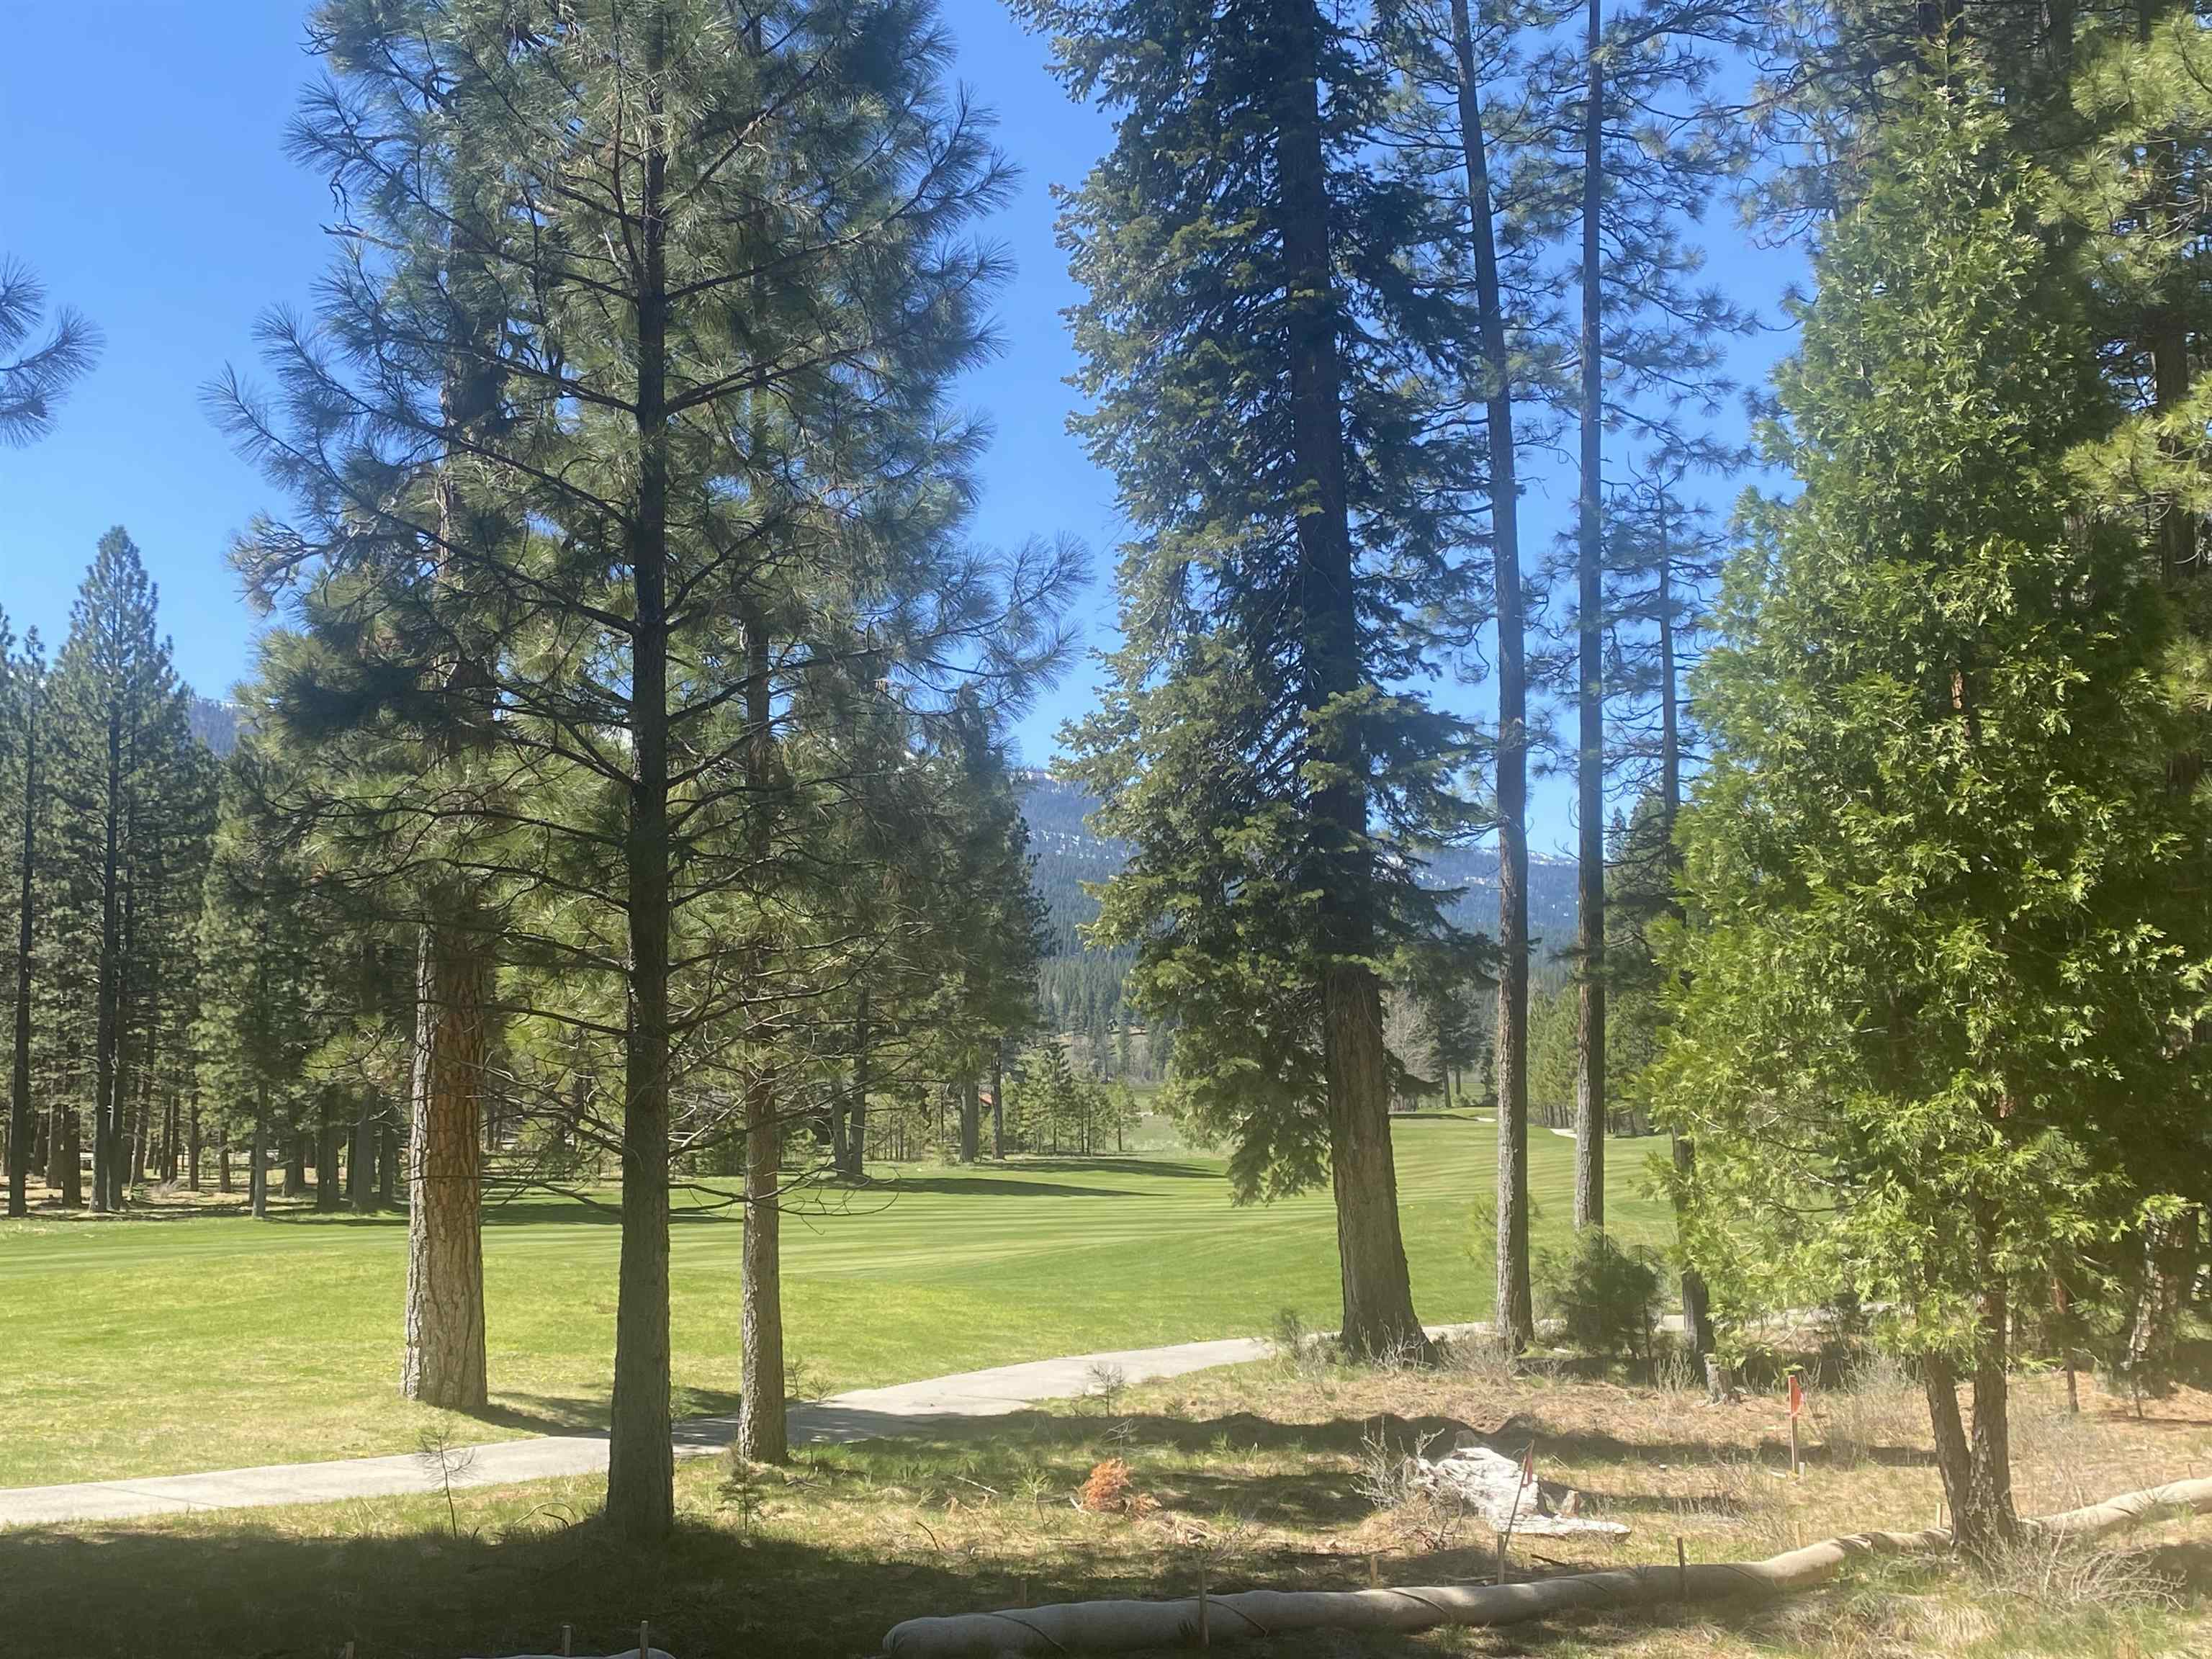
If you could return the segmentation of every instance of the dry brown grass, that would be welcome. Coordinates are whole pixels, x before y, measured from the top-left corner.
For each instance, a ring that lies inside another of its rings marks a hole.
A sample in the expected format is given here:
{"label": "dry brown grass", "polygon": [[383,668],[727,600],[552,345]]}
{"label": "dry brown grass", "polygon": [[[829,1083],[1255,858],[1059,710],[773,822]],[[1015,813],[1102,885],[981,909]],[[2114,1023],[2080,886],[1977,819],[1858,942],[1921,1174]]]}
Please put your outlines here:
{"label": "dry brown grass", "polygon": [[[1900,1379],[1869,1379],[1866,1398],[1815,1395],[1803,1478],[1787,1475],[1785,1413],[1778,1399],[1710,1407],[1692,1391],[1514,1377],[1502,1366],[1462,1364],[1431,1373],[1261,1364],[1121,1390],[1114,1401],[995,1419],[974,1437],[811,1449],[788,1470],[750,1470],[741,1499],[711,1459],[681,1468],[682,1532],[666,1553],[629,1554],[577,1520],[597,1507],[595,1481],[457,1492],[451,1528],[441,1498],[390,1500],[0,1537],[0,1650],[97,1658],[234,1659],[238,1653],[333,1655],[353,1641],[357,1659],[545,1650],[570,1623],[581,1651],[632,1635],[641,1616],[682,1659],[774,1652],[830,1658],[870,1651],[904,1617],[1097,1596],[1169,1596],[1259,1585],[1318,1589],[1486,1579],[1495,1570],[1495,1538],[1472,1517],[1431,1511],[1376,1480],[1425,1440],[1474,1433],[1516,1455],[1534,1441],[1541,1476],[1581,1490],[1588,1513],[1630,1523],[1630,1538],[1516,1540],[1514,1569],[1527,1573],[1672,1559],[1678,1534],[1692,1559],[1741,1559],[1859,1527],[1917,1527],[1933,1521],[1937,1483]],[[1620,1655],[1630,1659],[1925,1659],[2082,1655],[2101,1659],[2212,1655],[2212,1521],[2166,1522],[2101,1553],[2023,1553],[1992,1585],[1966,1581],[1944,1562],[1890,1563],[1781,1607],[1570,1620],[1554,1626],[1364,1641],[1355,1650],[1322,1638],[1269,1644],[1255,1659],[1415,1659],[1415,1656]],[[2023,1387],[2016,1428],[2022,1506],[2042,1509],[2201,1470],[2212,1445],[2212,1399],[2185,1393],[2134,1421],[2127,1403],[2088,1391],[2081,1419],[2064,1418],[2063,1389],[2040,1382]],[[1112,1462],[1116,1490],[1150,1500],[1091,1513],[1070,1500]]]}

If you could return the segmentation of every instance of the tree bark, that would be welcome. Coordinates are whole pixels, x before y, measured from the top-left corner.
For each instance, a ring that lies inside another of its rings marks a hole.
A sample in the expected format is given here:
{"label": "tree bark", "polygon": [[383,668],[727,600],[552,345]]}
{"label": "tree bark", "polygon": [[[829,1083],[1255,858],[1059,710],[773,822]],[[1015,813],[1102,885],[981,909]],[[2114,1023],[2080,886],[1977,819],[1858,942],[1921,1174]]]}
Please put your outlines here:
{"label": "tree bark", "polygon": [[341,1148],[343,1138],[343,1127],[332,1111],[326,1097],[319,1107],[319,1141],[317,1175],[316,1208],[319,1212],[334,1213],[343,1208]]}
{"label": "tree bark", "polygon": [[188,1108],[186,1133],[186,1179],[189,1188],[196,1196],[201,1189],[203,1141],[199,1104],[196,1095]]}
{"label": "tree bark", "polygon": [[854,1054],[846,1136],[847,1159],[842,1173],[856,1181],[864,1177],[867,1127],[867,1097],[872,1038],[869,988],[864,984],[858,989],[854,1034]]}
{"label": "tree bark", "polygon": [[123,772],[122,710],[112,702],[106,716],[107,764],[102,819],[101,932],[96,965],[92,1209],[98,1213],[118,1206],[121,1180],[115,1166],[118,1152],[117,1127],[122,962],[120,937],[119,883]]}
{"label": "tree bark", "polygon": [[992,1062],[993,1097],[992,1117],[993,1155],[994,1160],[1003,1161],[1006,1156],[1004,1098],[1004,1063],[1003,1043],[994,1046]]}
{"label": "tree bark", "polygon": [[741,1407],[736,1441],[736,1455],[753,1462],[782,1463],[788,1461],[785,1363],[780,1279],[780,1231],[781,1142],[773,1073],[765,1066],[746,1091],[745,1209],[741,1267]]}
{"label": "tree bark", "polygon": [[1511,374],[1494,230],[1486,147],[1468,0],[1451,0],[1453,44],[1475,264],[1480,347],[1484,363],[1498,631],[1498,702],[1496,796],[1498,807],[1500,973],[1495,1050],[1498,1095],[1497,1329],[1508,1350],[1524,1348],[1534,1335],[1528,1243],[1527,1054],[1528,921],[1526,824],[1527,776],[1526,666]]}
{"label": "tree bark", "polygon": [[265,1219],[267,1216],[267,1191],[268,1164],[266,1143],[266,1124],[268,1114],[267,1090],[264,1084],[260,1091],[252,1138],[248,1176],[249,1212],[255,1219]]}
{"label": "tree bark", "polygon": [[1601,580],[1602,380],[1601,208],[1603,196],[1601,0],[1588,0],[1586,9],[1587,82],[1582,188],[1582,305],[1580,349],[1580,480],[1577,543],[1578,673],[1577,1042],[1574,1219],[1577,1229],[1602,1228],[1605,1221],[1606,1041],[1603,593]]}
{"label": "tree bark", "polygon": [[625,1048],[622,1232],[606,1516],[617,1535],[642,1543],[664,1538],[673,1525],[669,1285],[670,880],[667,556],[669,473],[665,149],[660,120],[665,24],[657,17],[647,28],[643,178],[636,218],[641,260],[636,303],[638,495],[630,531],[634,611],[631,672],[632,776],[629,792],[627,854],[631,1008]]}
{"label": "tree bark", "polygon": [[[741,1263],[741,1406],[736,1454],[750,1462],[781,1463],[788,1460],[780,1259],[781,1148],[774,1069],[765,1054],[774,1034],[756,1017],[752,1024],[754,1073],[745,1095],[744,1229]],[[774,726],[770,648],[765,617],[749,603],[743,623],[747,663],[745,774],[750,812],[750,848],[757,869],[765,875],[774,855],[775,813],[781,781]],[[767,940],[760,939],[754,947],[751,980],[759,983],[768,966]]]}
{"label": "tree bark", "polygon": [[1343,1306],[1341,1340],[1354,1353],[1428,1355],[1432,1349],[1415,1315],[1397,1211],[1379,984],[1366,964],[1376,955],[1376,878],[1369,836],[1365,738],[1344,705],[1364,683],[1346,471],[1340,306],[1333,271],[1328,178],[1320,110],[1321,46],[1311,0],[1291,0],[1280,9],[1283,74],[1279,95],[1278,166],[1283,252],[1289,286],[1287,335],[1293,457],[1298,484],[1310,502],[1297,514],[1296,533],[1304,580],[1303,646],[1313,757],[1331,775],[1314,800],[1313,860],[1322,896],[1323,1048]]}
{"label": "tree bark", "polygon": [[959,1162],[972,1165],[980,1155],[980,1085],[976,1072],[971,1067],[961,1079],[958,1128],[959,1135]]}
{"label": "tree bark", "polygon": [[364,1088],[358,1099],[348,1172],[348,1194],[354,1212],[367,1215],[374,1208],[377,1125],[381,1103],[377,1091]]}
{"label": "tree bark", "polygon": [[486,1007],[492,975],[483,932],[465,920],[435,922],[422,928],[418,955],[418,1000],[409,1176],[410,1199],[404,1345],[400,1389],[404,1397],[459,1411],[482,1411],[489,1401],[482,1266],[480,1103],[487,1052]]}

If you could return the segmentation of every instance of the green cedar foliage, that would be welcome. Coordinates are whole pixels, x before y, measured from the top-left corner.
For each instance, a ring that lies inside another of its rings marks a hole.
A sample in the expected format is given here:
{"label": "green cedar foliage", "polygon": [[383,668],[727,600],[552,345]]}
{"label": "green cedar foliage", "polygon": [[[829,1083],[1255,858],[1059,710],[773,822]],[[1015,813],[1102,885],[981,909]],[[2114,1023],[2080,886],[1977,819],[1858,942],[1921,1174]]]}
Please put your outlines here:
{"label": "green cedar foliage", "polygon": [[[2069,460],[2114,419],[2091,335],[2003,117],[1989,95],[1934,74],[1867,162],[1863,196],[1823,239],[1800,352],[1779,372],[1771,457],[1802,483],[1795,499],[1759,501],[1723,584],[1723,632],[1698,682],[1715,753],[1682,823],[1688,927],[1671,941],[1674,1018],[1656,1095],[1698,1152],[1686,1223],[1691,1252],[1728,1309],[1803,1305],[1843,1290],[1880,1307],[1882,1339],[1923,1364],[1948,1491],[1965,1541],[1978,1547],[2011,1526],[2003,1374],[2011,1312],[2076,1250],[2110,1237],[2170,1181],[2197,1112],[2189,1028],[2205,951],[2201,826],[2166,778],[2177,734],[2156,674],[2166,618],[2141,540],[2099,519]],[[1977,1382],[1971,1457],[1948,1379],[1970,1364]]]}

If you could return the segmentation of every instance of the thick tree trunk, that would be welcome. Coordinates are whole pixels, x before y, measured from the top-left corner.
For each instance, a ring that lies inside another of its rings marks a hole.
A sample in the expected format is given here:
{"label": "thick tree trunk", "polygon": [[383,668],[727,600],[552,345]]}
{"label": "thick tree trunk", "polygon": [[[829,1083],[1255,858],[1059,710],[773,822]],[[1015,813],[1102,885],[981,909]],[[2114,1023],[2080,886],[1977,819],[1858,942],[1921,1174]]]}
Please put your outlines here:
{"label": "thick tree trunk", "polygon": [[637,211],[642,278],[636,310],[639,496],[631,524],[633,601],[631,700],[632,778],[629,793],[627,852],[631,1010],[625,1050],[622,1233],[606,1517],[616,1534],[639,1543],[662,1539],[673,1525],[669,1284],[670,877],[667,558],[669,470],[665,194],[666,159],[659,122],[665,38],[658,18],[647,25],[644,177]]}
{"label": "thick tree trunk", "polygon": [[981,1118],[979,1079],[975,1070],[971,1069],[961,1079],[959,1115],[959,1162],[970,1164],[975,1163],[980,1154],[980,1132]]}
{"label": "thick tree trunk", "polygon": [[455,1410],[481,1411],[488,1398],[482,1255],[480,1108],[488,1045],[485,1007],[492,984],[483,933],[465,921],[434,923],[422,930],[419,953],[417,1030],[412,1092],[408,1253],[401,1391],[404,1397]]}
{"label": "thick tree trunk", "polygon": [[1286,310],[1293,458],[1299,487],[1310,503],[1297,514],[1296,532],[1304,580],[1303,647],[1315,759],[1334,775],[1314,802],[1313,860],[1320,887],[1322,943],[1328,957],[1322,987],[1328,1113],[1343,1300],[1342,1341],[1354,1352],[1427,1354],[1431,1347],[1415,1316],[1397,1210],[1379,987],[1366,963],[1375,955],[1376,889],[1369,834],[1365,739],[1343,706],[1364,684],[1344,453],[1340,301],[1335,289],[1320,105],[1321,55],[1315,11],[1304,0],[1294,0],[1279,11],[1284,70],[1278,94],[1281,242],[1290,292]]}
{"label": "thick tree trunk", "polygon": [[1582,313],[1580,346],[1580,480],[1577,538],[1578,716],[1577,1042],[1574,1219],[1577,1229],[1604,1227],[1605,1216],[1606,1074],[1604,629],[1601,549],[1602,379],[1601,209],[1604,192],[1601,40],[1601,0],[1587,0],[1586,16],[1587,86],[1585,97],[1582,191]]}
{"label": "thick tree trunk", "polygon": [[1484,368],[1498,631],[1498,694],[1496,796],[1498,816],[1499,981],[1495,1051],[1498,1097],[1497,1285],[1494,1312],[1500,1340],[1510,1351],[1524,1347],[1534,1334],[1528,1243],[1527,1054],[1528,921],[1526,824],[1527,775],[1526,667],[1511,373],[1494,232],[1487,153],[1468,0],[1451,0],[1453,43],[1475,265],[1480,343]]}
{"label": "thick tree trunk", "polygon": [[319,1212],[336,1212],[343,1208],[341,1147],[344,1138],[344,1127],[325,1099],[319,1107],[318,1159],[316,1192],[316,1208]]}
{"label": "thick tree trunk", "polygon": [[303,1132],[295,1130],[286,1135],[287,1157],[283,1196],[296,1197],[304,1195],[307,1187],[307,1139]]}
{"label": "thick tree trunk", "polygon": [[781,1297],[780,1231],[781,1140],[773,1073],[764,1070],[748,1089],[746,1101],[745,1211],[741,1267],[741,1407],[736,1442],[737,1455],[755,1462],[782,1463],[788,1460],[785,1364]]}
{"label": "thick tree trunk", "polygon": [[375,1163],[378,1121],[382,1103],[376,1091],[363,1089],[358,1099],[348,1174],[348,1194],[353,1211],[359,1215],[371,1213],[375,1203]]}

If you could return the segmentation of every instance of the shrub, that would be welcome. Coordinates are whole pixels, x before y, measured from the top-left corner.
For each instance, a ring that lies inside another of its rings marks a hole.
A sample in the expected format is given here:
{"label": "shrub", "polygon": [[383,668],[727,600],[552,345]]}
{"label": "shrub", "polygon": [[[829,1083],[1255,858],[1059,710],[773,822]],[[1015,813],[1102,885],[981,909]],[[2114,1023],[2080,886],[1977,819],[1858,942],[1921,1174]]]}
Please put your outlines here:
{"label": "shrub", "polygon": [[1658,1316],[1662,1264],[1656,1254],[1647,1249],[1625,1249],[1601,1231],[1592,1229],[1580,1235],[1564,1256],[1546,1253],[1539,1257],[1535,1272],[1537,1297],[1546,1312],[1560,1322],[1568,1343],[1589,1353],[1607,1356],[1649,1355],[1652,1329]]}

